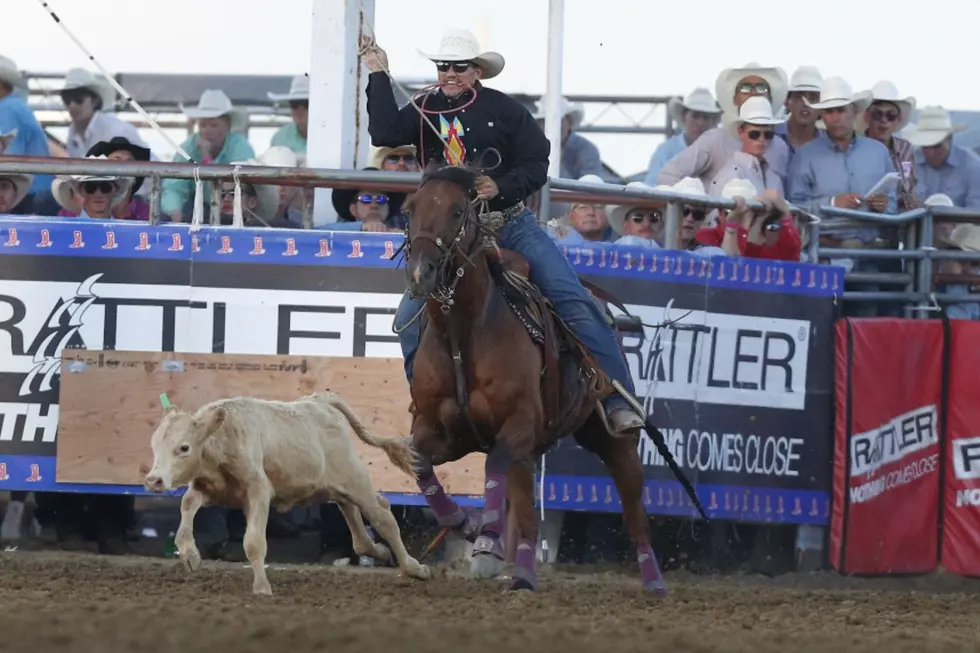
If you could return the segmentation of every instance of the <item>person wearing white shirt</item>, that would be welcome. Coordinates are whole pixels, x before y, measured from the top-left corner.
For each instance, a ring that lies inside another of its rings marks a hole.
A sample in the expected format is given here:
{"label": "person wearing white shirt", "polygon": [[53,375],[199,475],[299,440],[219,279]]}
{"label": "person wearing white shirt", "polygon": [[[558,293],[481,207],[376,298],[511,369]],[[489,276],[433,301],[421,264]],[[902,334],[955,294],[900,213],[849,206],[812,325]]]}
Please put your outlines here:
{"label": "person wearing white shirt", "polygon": [[106,112],[113,107],[115,100],[115,89],[101,76],[80,68],[68,70],[61,94],[61,98],[70,117],[70,121],[66,147],[71,158],[84,158],[89,150],[97,143],[109,141],[115,137],[122,137],[133,144],[142,147],[148,147],[134,126]]}
{"label": "person wearing white shirt", "polygon": [[754,96],[746,100],[739,108],[738,117],[728,125],[729,131],[738,138],[741,144],[741,149],[733,153],[727,165],[723,167],[709,184],[708,193],[713,196],[720,196],[724,187],[731,179],[742,179],[751,182],[755,188],[763,190],[773,190],[782,195],[784,190],[782,178],[773,169],[764,157],[775,139],[775,126],[785,123],[787,119],[774,117],[772,105],[766,97]]}

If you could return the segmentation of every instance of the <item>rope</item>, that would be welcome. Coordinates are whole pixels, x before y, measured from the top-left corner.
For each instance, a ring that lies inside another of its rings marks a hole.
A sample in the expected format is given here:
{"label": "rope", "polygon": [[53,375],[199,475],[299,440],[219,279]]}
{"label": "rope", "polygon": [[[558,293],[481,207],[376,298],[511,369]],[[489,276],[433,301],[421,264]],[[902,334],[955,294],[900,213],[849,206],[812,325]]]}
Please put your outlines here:
{"label": "rope", "polygon": [[41,5],[74,43],[78,46],[87,57],[99,70],[116,91],[132,106],[151,127],[160,136],[181,155],[188,161],[192,161],[190,155],[186,152],[166,134],[158,124],[118,82],[73,33],[49,5],[46,0],[37,0]]}

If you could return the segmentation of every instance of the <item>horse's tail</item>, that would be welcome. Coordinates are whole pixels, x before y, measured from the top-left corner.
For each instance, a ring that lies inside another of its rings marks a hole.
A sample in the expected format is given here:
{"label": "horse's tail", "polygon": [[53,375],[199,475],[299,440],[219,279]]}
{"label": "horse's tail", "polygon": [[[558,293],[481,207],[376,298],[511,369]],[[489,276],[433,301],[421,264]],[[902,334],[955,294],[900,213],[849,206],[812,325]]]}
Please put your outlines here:
{"label": "horse's tail", "polygon": [[394,466],[403,471],[414,479],[416,475],[414,467],[416,460],[416,453],[410,444],[404,439],[379,436],[363,424],[359,418],[345,401],[338,395],[334,393],[327,393],[329,405],[341,411],[359,439],[369,446],[382,449]]}

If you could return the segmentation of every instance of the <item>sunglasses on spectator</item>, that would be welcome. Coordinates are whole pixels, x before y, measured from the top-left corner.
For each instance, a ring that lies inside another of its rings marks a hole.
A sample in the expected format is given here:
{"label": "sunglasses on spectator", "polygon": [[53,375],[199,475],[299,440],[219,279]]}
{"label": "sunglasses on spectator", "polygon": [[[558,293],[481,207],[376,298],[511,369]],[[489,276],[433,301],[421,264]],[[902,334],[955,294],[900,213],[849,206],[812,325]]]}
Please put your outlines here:
{"label": "sunglasses on spectator", "polygon": [[657,211],[652,211],[649,213],[633,213],[628,219],[633,223],[639,225],[648,220],[651,224],[658,224],[662,218],[661,214]]}
{"label": "sunglasses on spectator", "polygon": [[404,163],[409,164],[415,161],[415,157],[413,155],[409,155],[390,155],[385,158],[385,161],[389,163]]}
{"label": "sunglasses on spectator", "polygon": [[437,61],[435,64],[439,72],[447,72],[451,69],[457,73],[465,73],[471,68],[472,64],[471,62],[447,62]]}
{"label": "sunglasses on spectator", "polygon": [[[255,190],[250,184],[242,183],[241,186],[243,195],[251,196],[255,197]],[[230,186],[221,186],[220,192],[222,197],[229,196],[234,194],[234,185]]]}
{"label": "sunglasses on spectator", "polygon": [[747,132],[747,136],[753,141],[758,140],[763,137],[768,141],[772,141],[775,135],[773,130],[762,130],[754,129]]}
{"label": "sunglasses on spectator", "polygon": [[742,94],[748,94],[752,93],[763,94],[769,93],[770,89],[768,84],[764,82],[757,83],[741,83],[738,87],[738,92]]}
{"label": "sunglasses on spectator", "polygon": [[77,91],[66,91],[61,94],[61,99],[66,107],[73,103],[81,105],[83,104],[86,98],[90,97],[89,93],[83,90]]}
{"label": "sunglasses on spectator", "polygon": [[114,185],[112,182],[104,181],[88,181],[82,183],[81,186],[82,191],[86,194],[95,194],[97,191],[107,195],[112,193],[114,189]]}
{"label": "sunglasses on spectator", "polygon": [[363,204],[371,204],[373,202],[380,206],[386,205],[390,199],[385,195],[379,195],[363,194],[356,197],[357,201]]}
{"label": "sunglasses on spectator", "polygon": [[294,100],[289,102],[290,108],[294,110],[300,108],[309,108],[309,100]]}
{"label": "sunglasses on spectator", "polygon": [[685,218],[691,216],[696,221],[700,221],[705,219],[706,215],[705,211],[701,209],[693,209],[689,207],[684,207],[683,209],[682,216]]}
{"label": "sunglasses on spectator", "polygon": [[870,116],[872,121],[880,121],[884,120],[890,122],[896,122],[899,118],[899,112],[895,110],[887,110],[883,111],[879,109],[871,109]]}

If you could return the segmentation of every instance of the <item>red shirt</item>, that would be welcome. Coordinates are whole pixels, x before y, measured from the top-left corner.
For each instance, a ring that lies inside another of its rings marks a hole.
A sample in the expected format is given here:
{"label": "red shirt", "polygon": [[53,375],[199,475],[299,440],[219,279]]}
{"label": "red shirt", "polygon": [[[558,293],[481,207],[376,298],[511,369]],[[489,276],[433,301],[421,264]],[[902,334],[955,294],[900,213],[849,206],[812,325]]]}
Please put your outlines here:
{"label": "red shirt", "polygon": [[[799,262],[802,246],[799,232],[791,215],[785,215],[779,221],[781,227],[777,242],[772,245],[759,245],[748,241],[748,231],[739,224],[738,228],[738,235],[739,251],[742,256],[753,258]],[[700,229],[695,237],[701,245],[721,247],[725,233],[726,223],[720,219],[715,226]]]}

